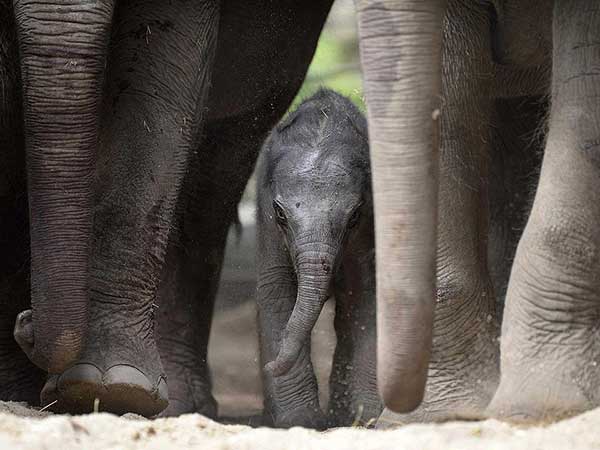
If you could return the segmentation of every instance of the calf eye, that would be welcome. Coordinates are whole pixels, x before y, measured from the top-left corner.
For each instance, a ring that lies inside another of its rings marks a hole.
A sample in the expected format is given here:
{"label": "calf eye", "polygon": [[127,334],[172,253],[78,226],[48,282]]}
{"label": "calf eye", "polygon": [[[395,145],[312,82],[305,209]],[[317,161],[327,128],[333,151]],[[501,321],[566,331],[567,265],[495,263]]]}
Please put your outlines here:
{"label": "calf eye", "polygon": [[284,212],[283,208],[275,201],[273,203],[273,207],[275,214],[277,222],[282,226],[285,226],[287,222],[287,219]]}

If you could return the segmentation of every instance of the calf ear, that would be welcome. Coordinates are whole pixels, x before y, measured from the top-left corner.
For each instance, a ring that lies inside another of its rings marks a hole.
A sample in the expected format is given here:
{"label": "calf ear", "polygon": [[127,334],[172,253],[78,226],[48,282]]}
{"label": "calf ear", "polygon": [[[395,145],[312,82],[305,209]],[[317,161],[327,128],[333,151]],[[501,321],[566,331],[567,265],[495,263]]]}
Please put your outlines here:
{"label": "calf ear", "polygon": [[283,132],[283,131],[291,126],[296,120],[298,118],[299,114],[298,110],[296,108],[296,110],[288,114],[275,128],[276,132],[279,133]]}

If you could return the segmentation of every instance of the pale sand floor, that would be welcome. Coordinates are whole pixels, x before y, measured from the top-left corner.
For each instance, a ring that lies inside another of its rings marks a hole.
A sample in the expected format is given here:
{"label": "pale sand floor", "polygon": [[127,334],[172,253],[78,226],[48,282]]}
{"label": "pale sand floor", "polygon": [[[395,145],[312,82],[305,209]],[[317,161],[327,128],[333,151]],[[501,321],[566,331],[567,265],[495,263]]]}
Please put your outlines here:
{"label": "pale sand floor", "polygon": [[0,404],[0,410],[13,413],[0,413],[0,449],[170,449],[237,450],[254,449],[259,450],[282,449],[290,450],[343,449],[369,450],[374,449],[421,450],[446,449],[459,450],[482,449],[488,450],[503,449],[543,450],[562,449],[600,449],[600,410],[592,411],[575,418],[543,428],[520,429],[495,421],[461,423],[457,422],[438,425],[409,425],[395,430],[379,431],[351,428],[334,430],[323,433],[297,428],[286,431],[262,428],[256,429],[244,426],[221,425],[198,415],[189,415],[174,419],[158,419],[151,421],[134,417],[118,417],[107,414],[97,414],[82,416],[19,417],[18,414],[39,415],[17,405]]}

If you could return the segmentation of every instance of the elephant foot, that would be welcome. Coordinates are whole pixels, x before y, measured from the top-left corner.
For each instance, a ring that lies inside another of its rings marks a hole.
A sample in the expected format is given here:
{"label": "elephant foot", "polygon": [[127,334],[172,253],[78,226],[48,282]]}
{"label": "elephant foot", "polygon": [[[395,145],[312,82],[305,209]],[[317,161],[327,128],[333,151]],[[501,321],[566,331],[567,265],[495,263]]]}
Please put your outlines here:
{"label": "elephant foot", "polygon": [[[378,418],[382,412],[382,404],[377,395],[375,390],[370,387],[363,387],[363,391],[358,392],[356,388],[350,389],[355,392],[349,392],[348,395],[332,390],[330,395],[328,407],[328,428],[355,426],[370,428],[376,424]],[[350,390],[346,383],[345,387],[346,391]],[[344,388],[344,383],[340,383],[339,386]]]}
{"label": "elephant foot", "polygon": [[323,430],[327,428],[327,419],[320,409],[317,410],[313,408],[303,408],[299,409],[296,409],[292,411],[287,411],[276,415],[273,419],[273,427],[287,429],[294,427],[301,427],[319,430]]}
{"label": "elephant foot", "polygon": [[[558,420],[600,406],[600,337],[598,321],[600,314],[600,281],[597,275],[600,268],[598,253],[600,242],[597,231],[598,215],[587,217],[588,209],[582,208],[575,210],[550,203],[541,212],[534,209],[518,249],[508,290],[502,330],[500,384],[487,410],[491,416],[513,422],[531,423]],[[555,202],[553,196],[547,202]]]}
{"label": "elephant foot", "polygon": [[168,380],[169,392],[169,406],[162,412],[161,417],[172,417],[192,413],[198,413],[213,419],[217,418],[217,404],[212,394],[212,386],[207,361],[207,350],[209,323],[205,323],[206,319],[212,317],[212,312],[205,312],[196,316],[190,313],[192,307],[182,301],[178,301],[179,297],[162,292],[162,303],[158,313],[157,327],[158,335],[158,346],[162,363]]}
{"label": "elephant foot", "polygon": [[178,367],[179,370],[171,370],[174,368],[166,361],[165,366],[169,379],[169,406],[161,413],[161,417],[175,417],[184,414],[197,413],[213,419],[217,419],[217,403],[211,393],[211,385],[208,379],[206,368],[194,370],[188,368]]}
{"label": "elephant foot", "polygon": [[169,401],[166,381],[163,376],[153,383],[143,372],[133,366],[122,364],[114,365],[104,372],[91,363],[78,363],[61,374],[51,376],[42,390],[41,396],[43,405],[52,405],[50,409],[56,412],[64,412],[80,414],[96,411],[104,411],[116,414],[134,413],[147,417],[155,416],[167,407]]}
{"label": "elephant foot", "polygon": [[541,377],[529,375],[524,377],[529,371],[525,369],[517,376],[503,376],[503,380],[487,411],[488,416],[513,423],[522,424],[530,424],[547,423],[576,415],[590,409],[594,406],[582,391],[570,383],[562,383],[545,375]]}
{"label": "elephant foot", "polygon": [[498,384],[498,356],[497,349],[490,344],[486,350],[469,361],[458,361],[458,364],[466,364],[458,371],[450,360],[432,361],[429,373],[424,400],[419,407],[410,413],[402,414],[394,413],[386,408],[377,421],[376,428],[389,428],[408,423],[430,423],[460,420],[483,420],[486,416],[486,409]]}
{"label": "elephant foot", "polygon": [[60,374],[52,374],[42,391],[42,405],[52,404],[52,410],[71,413],[88,413],[97,410],[117,414],[134,413],[148,417],[155,416],[168,406],[167,380],[156,345],[151,320],[132,321],[132,317],[125,316],[119,311],[102,311],[97,310],[92,311],[85,347],[80,357],[76,363]]}
{"label": "elephant foot", "polygon": [[499,329],[495,315],[494,297],[487,275],[472,276],[465,281],[465,278],[456,279],[438,278],[438,300],[435,313],[433,345],[424,400],[419,407],[410,413],[398,414],[386,409],[377,421],[377,428],[387,428],[406,423],[425,422],[440,422],[452,420],[472,420],[484,417],[486,409],[498,385],[499,375],[499,347],[498,343]]}
{"label": "elephant foot", "polygon": [[[577,318],[561,312],[559,303],[554,301],[545,308],[539,309],[531,302],[519,297],[517,310],[512,308],[516,305],[507,305],[503,327],[501,373],[500,384],[487,410],[489,416],[510,422],[526,424],[545,423],[566,418],[596,407],[600,405],[600,393],[598,389],[600,377],[600,339],[598,334],[597,313],[589,321],[582,317]],[[557,320],[547,320],[554,314]],[[583,307],[579,312],[588,313]]]}
{"label": "elephant foot", "polygon": [[[184,414],[199,414],[212,419],[217,419],[217,404],[215,399],[210,396],[210,398],[206,398],[199,402],[198,398],[192,399],[187,399],[175,398],[169,400],[169,405],[160,415],[160,417],[177,417]],[[202,406],[195,406],[199,404]]]}
{"label": "elephant foot", "polygon": [[446,407],[437,411],[426,408],[418,410],[415,413],[403,414],[396,413],[386,408],[380,415],[375,424],[375,429],[391,429],[411,423],[435,423],[451,421],[480,421],[489,418],[481,405],[469,408],[466,404],[458,405],[456,412],[452,411]]}

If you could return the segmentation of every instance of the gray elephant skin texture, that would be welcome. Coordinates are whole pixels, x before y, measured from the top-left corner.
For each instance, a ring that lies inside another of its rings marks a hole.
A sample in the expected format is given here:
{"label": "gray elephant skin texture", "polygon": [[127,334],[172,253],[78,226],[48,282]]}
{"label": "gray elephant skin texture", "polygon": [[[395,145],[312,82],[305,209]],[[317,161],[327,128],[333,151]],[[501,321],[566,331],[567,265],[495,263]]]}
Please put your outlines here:
{"label": "gray elephant skin texture", "polygon": [[[264,365],[265,417],[271,417],[276,427],[307,426],[314,427],[351,425],[358,417],[362,424],[376,419],[381,410],[376,388],[375,369],[375,328],[374,237],[367,127],[365,118],[350,100],[330,90],[320,90],[277,125],[265,143],[260,161],[257,180],[258,282],[257,294],[261,359]],[[326,418],[321,413],[314,371],[311,362],[311,332],[326,300],[335,297],[335,328],[337,341],[330,380],[330,394]]]}
{"label": "gray elephant skin texture", "polygon": [[[266,135],[286,111],[302,83],[331,4],[329,0],[303,6],[293,1],[271,2],[238,0],[45,2],[0,0],[0,74],[6,101],[0,102],[0,115],[2,235],[0,350],[0,398],[38,403],[51,404],[54,410],[75,413],[92,411],[98,398],[100,410],[116,413],[133,412],[148,416],[199,412],[216,417],[206,357],[212,311],[228,228]],[[40,370],[24,358],[23,351]]]}

